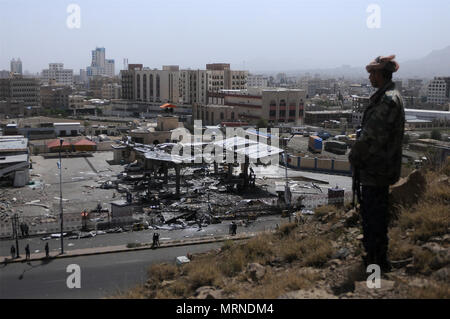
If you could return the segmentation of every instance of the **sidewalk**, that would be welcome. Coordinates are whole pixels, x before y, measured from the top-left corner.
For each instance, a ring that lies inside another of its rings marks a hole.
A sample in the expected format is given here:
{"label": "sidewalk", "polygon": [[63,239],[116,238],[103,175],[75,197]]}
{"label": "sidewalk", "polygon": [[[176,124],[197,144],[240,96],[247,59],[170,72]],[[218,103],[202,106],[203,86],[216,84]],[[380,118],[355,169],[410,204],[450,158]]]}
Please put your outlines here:
{"label": "sidewalk", "polygon": [[[89,248],[83,249],[69,250],[62,255],[58,253],[50,253],[50,259],[61,258],[69,258],[81,256],[97,255],[102,254],[137,251],[140,250],[152,249],[152,243],[143,243],[138,246],[129,248],[125,245],[102,247]],[[255,236],[258,233],[245,233],[247,234],[217,236],[206,238],[195,238],[184,240],[174,240],[162,241],[160,245],[157,249],[191,245],[205,244],[230,240],[239,240],[248,239]],[[21,258],[13,259],[9,256],[1,256],[0,261],[4,263],[13,263],[26,262],[26,260],[23,253]],[[31,254],[29,261],[34,261],[45,260],[45,253]]]}

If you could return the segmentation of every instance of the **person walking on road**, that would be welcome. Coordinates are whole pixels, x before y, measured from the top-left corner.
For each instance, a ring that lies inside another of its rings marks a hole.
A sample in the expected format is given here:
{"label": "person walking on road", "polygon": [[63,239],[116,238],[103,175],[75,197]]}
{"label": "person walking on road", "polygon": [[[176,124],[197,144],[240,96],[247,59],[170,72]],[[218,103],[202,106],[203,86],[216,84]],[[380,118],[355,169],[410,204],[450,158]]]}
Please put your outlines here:
{"label": "person walking on road", "polygon": [[30,248],[28,243],[27,246],[25,248],[26,260],[29,260],[30,258]]}
{"label": "person walking on road", "polygon": [[46,258],[49,258],[49,247],[48,243],[46,243],[45,248]]}
{"label": "person walking on road", "polygon": [[10,251],[12,259],[13,259],[15,258],[16,250],[14,246],[15,245],[12,245]]}

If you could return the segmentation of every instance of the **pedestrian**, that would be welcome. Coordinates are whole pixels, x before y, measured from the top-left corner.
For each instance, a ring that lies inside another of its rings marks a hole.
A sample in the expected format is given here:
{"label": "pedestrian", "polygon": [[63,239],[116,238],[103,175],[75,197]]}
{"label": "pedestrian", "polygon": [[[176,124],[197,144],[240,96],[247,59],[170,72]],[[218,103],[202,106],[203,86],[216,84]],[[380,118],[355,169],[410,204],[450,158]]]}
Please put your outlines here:
{"label": "pedestrian", "polygon": [[45,248],[46,258],[49,258],[49,247],[48,243],[46,243]]}
{"label": "pedestrian", "polygon": [[158,233],[156,233],[156,241],[158,248],[160,245],[160,240],[159,242],[160,236],[160,234]]}
{"label": "pedestrian", "polygon": [[366,253],[364,260],[366,265],[375,264],[379,265],[382,271],[386,272],[390,271],[391,267],[388,257],[388,225],[389,221],[388,206],[389,186],[396,183],[400,176],[402,157],[402,144],[404,133],[405,117],[403,100],[392,79],[392,74],[399,69],[398,63],[394,61],[395,55],[387,57],[378,57],[366,67],[372,86],[378,90],[370,97],[369,104],[364,111],[361,128],[357,133],[357,139],[349,155],[349,160],[351,164],[355,183],[355,187],[361,211],[363,232],[363,243]]}
{"label": "pedestrian", "polygon": [[16,256],[16,250],[14,245],[12,245],[10,251],[12,259],[14,259]]}
{"label": "pedestrian", "polygon": [[152,248],[155,248],[157,245],[157,233],[153,233],[153,237]]}
{"label": "pedestrian", "polygon": [[25,225],[27,224],[22,223],[20,224],[20,228],[22,236],[23,237],[25,237]]}
{"label": "pedestrian", "polygon": [[26,259],[29,260],[30,258],[30,248],[28,243],[26,247],[25,246]]}

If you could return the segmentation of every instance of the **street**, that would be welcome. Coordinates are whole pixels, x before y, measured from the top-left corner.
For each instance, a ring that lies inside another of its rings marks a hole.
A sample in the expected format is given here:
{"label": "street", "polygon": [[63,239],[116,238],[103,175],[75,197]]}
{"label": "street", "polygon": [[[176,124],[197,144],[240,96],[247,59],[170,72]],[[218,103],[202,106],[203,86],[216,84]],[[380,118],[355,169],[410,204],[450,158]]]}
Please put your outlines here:
{"label": "street", "polygon": [[[208,251],[220,247],[221,243],[156,249],[132,252],[81,257],[57,259],[48,262],[38,261],[27,263],[0,265],[0,299],[10,298],[14,299],[21,298],[78,298],[103,298],[145,282],[148,268],[153,263],[174,262],[177,256]],[[67,277],[71,274],[66,272],[67,265],[76,264],[81,267],[81,288],[69,289],[66,284]]]}

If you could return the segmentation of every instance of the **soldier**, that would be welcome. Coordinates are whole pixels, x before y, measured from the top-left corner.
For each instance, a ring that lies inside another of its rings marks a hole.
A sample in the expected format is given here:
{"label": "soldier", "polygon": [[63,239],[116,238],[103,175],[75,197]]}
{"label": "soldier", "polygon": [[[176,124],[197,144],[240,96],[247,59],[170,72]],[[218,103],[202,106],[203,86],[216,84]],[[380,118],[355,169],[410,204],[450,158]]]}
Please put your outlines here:
{"label": "soldier", "polygon": [[387,257],[388,243],[388,204],[389,186],[397,182],[400,176],[405,117],[402,97],[392,81],[392,74],[399,69],[398,63],[394,61],[395,55],[387,57],[378,57],[365,68],[370,74],[369,78],[373,87],[378,89],[370,98],[369,104],[364,112],[360,134],[349,155],[349,159],[352,166],[353,173],[357,180],[357,191],[360,203],[364,238],[363,244],[367,254],[364,258],[366,266],[372,264],[378,264],[383,272],[388,272],[391,267]]}
{"label": "soldier", "polygon": [[30,258],[30,248],[28,243],[27,246],[25,248],[26,260],[29,260]]}

